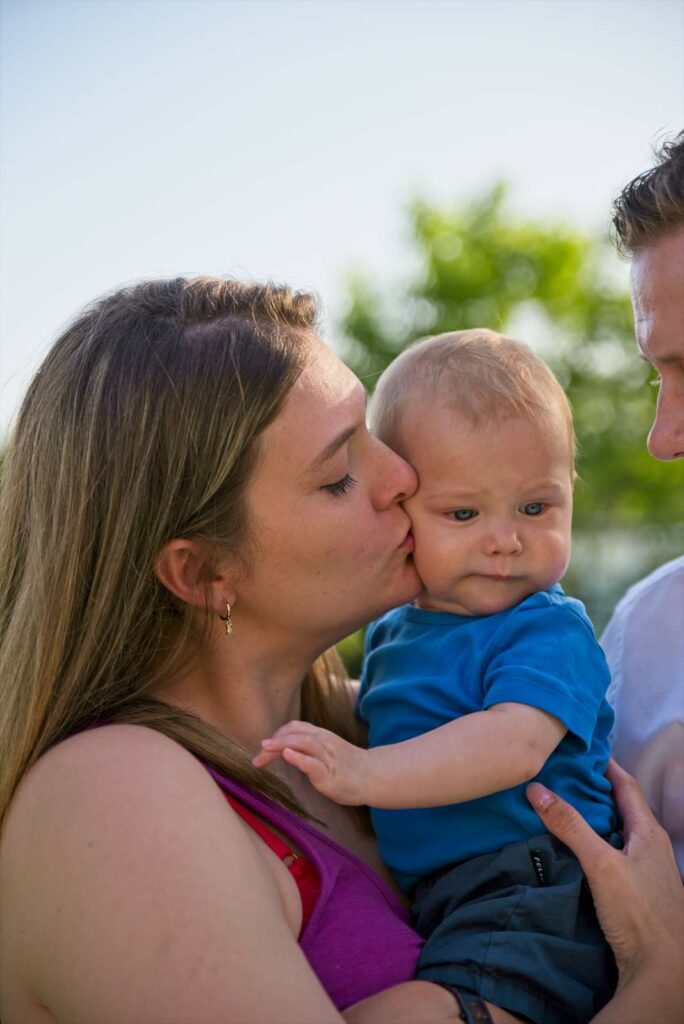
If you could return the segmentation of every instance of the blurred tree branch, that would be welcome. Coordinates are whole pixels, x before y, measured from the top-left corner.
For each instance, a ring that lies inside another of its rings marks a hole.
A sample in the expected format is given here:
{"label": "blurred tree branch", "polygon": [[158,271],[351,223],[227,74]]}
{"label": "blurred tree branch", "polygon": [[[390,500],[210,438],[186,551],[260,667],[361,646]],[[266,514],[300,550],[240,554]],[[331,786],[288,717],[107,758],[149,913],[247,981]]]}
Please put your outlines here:
{"label": "blurred tree branch", "polygon": [[[618,535],[623,546],[643,527],[662,527],[659,543],[635,560],[635,578],[657,562],[684,549],[681,500],[684,466],[658,464],[646,451],[645,441],[654,413],[656,394],[648,385],[655,372],[638,358],[633,333],[631,304],[625,287],[615,281],[616,257],[607,238],[592,238],[561,223],[518,218],[507,207],[505,186],[501,183],[478,197],[447,210],[417,200],[408,208],[411,248],[406,261],[413,267],[404,280],[376,286],[358,272],[349,278],[347,305],[341,324],[343,358],[372,391],[376,378],[399,352],[416,339],[441,332],[483,326],[499,330],[527,342],[550,364],[571,398],[579,444],[578,481],[575,498],[575,536],[586,547],[592,537],[598,546]],[[567,588],[585,599],[592,610],[593,581],[573,579],[571,572]],[[606,608],[602,608],[597,618],[605,620]]]}

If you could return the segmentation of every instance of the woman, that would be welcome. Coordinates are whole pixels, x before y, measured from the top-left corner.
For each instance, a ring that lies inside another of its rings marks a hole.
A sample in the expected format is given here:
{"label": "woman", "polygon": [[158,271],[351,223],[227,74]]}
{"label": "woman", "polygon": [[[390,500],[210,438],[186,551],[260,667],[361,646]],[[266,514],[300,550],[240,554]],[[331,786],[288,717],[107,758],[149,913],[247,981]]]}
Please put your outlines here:
{"label": "woman", "polygon": [[[200,279],[152,282],[119,291],[84,311],[57,341],[27,392],[8,459],[1,501],[0,746],[3,750],[0,957],[3,1022],[282,1022],[367,1021],[456,1021],[461,1008],[450,991],[410,980],[418,946],[397,901],[365,864],[383,873],[372,839],[359,815],[325,801],[286,763],[262,774],[249,764],[261,741],[287,720],[303,716],[352,736],[351,689],[327,647],[377,614],[419,593],[408,520],[400,504],[417,483],[410,467],[366,432],[362,386],[316,337],[313,299],[279,288]],[[681,893],[671,882],[671,851],[636,796],[626,798],[634,829],[625,855],[607,849],[559,802],[532,790],[541,816],[582,858],[622,972],[619,993],[596,1020],[626,1024],[646,1019],[675,1020],[681,998],[672,981]],[[659,929],[659,961],[652,961],[643,926]],[[495,1022],[514,1019],[490,1007]]]}

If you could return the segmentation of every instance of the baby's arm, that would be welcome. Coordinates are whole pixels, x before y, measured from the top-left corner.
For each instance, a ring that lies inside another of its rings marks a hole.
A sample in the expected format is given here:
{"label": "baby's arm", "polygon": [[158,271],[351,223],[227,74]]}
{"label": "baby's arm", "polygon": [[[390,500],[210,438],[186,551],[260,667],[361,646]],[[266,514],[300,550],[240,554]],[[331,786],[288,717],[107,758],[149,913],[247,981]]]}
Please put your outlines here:
{"label": "baby's arm", "polygon": [[272,738],[262,741],[262,751],[252,762],[261,768],[280,756],[304,772],[319,791],[340,803],[392,809],[435,806],[469,800],[518,785],[535,777],[568,730],[554,715],[528,705],[513,703],[500,703],[480,712],[472,713],[410,740],[368,750],[353,746],[331,732],[304,722],[291,722],[280,728]]}

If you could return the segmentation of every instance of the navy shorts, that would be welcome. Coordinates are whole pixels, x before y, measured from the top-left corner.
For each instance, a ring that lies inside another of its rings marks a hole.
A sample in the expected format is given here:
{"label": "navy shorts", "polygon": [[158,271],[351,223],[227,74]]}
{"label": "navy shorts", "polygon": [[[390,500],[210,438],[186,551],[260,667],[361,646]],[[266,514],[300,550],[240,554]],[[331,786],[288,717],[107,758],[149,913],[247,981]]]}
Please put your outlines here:
{"label": "navy shorts", "polygon": [[[426,940],[420,957],[416,978],[447,983],[479,997],[537,1024],[586,1024],[612,997],[618,980],[614,957],[599,927],[589,889],[577,859],[556,837],[545,834],[469,860],[418,882],[413,910],[414,926]],[[617,833],[609,837],[610,844],[620,849],[623,839]]]}

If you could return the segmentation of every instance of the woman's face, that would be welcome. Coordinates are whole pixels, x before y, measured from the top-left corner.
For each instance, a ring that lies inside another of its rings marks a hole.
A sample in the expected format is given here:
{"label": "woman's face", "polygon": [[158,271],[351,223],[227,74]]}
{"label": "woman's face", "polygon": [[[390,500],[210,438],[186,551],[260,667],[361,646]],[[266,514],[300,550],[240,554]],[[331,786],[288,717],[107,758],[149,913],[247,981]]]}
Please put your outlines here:
{"label": "woman's face", "polygon": [[321,650],[389,608],[416,597],[422,587],[411,558],[412,544],[409,519],[398,503],[416,490],[416,477],[409,465],[367,431],[365,419],[365,392],[359,381],[323,343],[311,336],[309,361],[275,421],[263,433],[260,455],[247,491],[253,554],[249,573],[236,587],[235,621],[243,617],[267,626],[272,637],[280,633],[285,640],[303,637]]}

